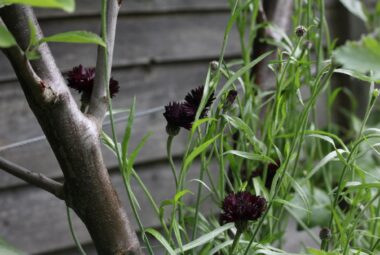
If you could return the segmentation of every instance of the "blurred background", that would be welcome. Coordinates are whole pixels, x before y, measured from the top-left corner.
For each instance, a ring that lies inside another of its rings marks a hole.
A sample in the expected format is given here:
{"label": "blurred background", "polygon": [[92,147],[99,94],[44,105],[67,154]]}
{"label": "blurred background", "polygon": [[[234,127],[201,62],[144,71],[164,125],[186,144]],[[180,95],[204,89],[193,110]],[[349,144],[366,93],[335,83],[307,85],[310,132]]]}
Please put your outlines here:
{"label": "blurred background", "polygon": [[[191,89],[203,84],[209,62],[218,58],[225,28],[230,12],[228,2],[223,0],[124,0],[119,16],[112,76],[119,81],[120,92],[114,100],[114,108],[125,109],[131,105],[134,95],[137,100],[137,114],[132,137],[132,147],[136,145],[147,132],[153,132],[138,159],[136,169],[145,183],[153,192],[157,202],[171,197],[174,190],[172,176],[166,160],[166,134],[162,106],[172,100],[179,100]],[[77,254],[68,226],[65,204],[48,193],[33,187],[12,176],[0,171],[0,237],[29,254]],[[29,108],[12,69],[5,56],[0,54],[0,156],[60,181],[61,171],[38,124]],[[82,0],[77,2],[76,12],[69,14],[56,10],[35,9],[45,35],[72,30],[100,31],[100,1]],[[332,38],[338,38],[338,45],[348,39],[357,39],[365,30],[361,21],[348,13],[338,0],[326,0],[326,10]],[[73,66],[81,64],[86,67],[94,67],[96,59],[96,46],[91,45],[59,44],[51,44],[51,48],[62,73],[68,72]],[[127,200],[121,178],[116,167],[117,163],[115,156],[104,148],[105,157],[114,183],[124,204]],[[135,192],[142,208],[141,215],[145,226],[154,226],[158,223],[152,213],[143,193],[134,185]],[[77,235],[90,253],[94,253],[89,236],[81,222],[74,216],[74,223]],[[231,59],[240,57],[240,45],[234,30],[228,43],[226,58]],[[360,89],[348,79],[335,75],[335,84],[341,86],[352,87],[359,101],[365,101],[365,96],[361,97]],[[186,139],[184,131],[175,139],[173,151],[177,157],[183,152]],[[119,134],[123,131],[125,124],[125,113],[117,115]],[[271,4],[290,0],[267,1]],[[345,118],[336,118],[344,124]],[[197,176],[196,166],[192,173]],[[291,241],[289,245],[300,245]],[[109,128],[106,122],[105,131]]]}

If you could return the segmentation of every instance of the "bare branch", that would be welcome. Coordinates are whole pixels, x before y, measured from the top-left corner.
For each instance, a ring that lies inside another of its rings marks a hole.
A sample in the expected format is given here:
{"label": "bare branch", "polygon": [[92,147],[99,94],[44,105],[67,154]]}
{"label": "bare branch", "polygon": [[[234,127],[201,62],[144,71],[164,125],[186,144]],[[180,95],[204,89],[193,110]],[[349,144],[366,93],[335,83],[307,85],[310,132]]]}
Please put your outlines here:
{"label": "bare branch", "polygon": [[0,156],[0,169],[2,169],[10,174],[15,176],[27,182],[28,183],[40,188],[50,193],[63,200],[64,200],[64,195],[63,184],[62,184],[39,173],[36,173],[16,164],[5,159]]}
{"label": "bare branch", "polygon": [[[107,21],[106,33],[107,49],[100,46],[98,48],[95,79],[89,107],[88,114],[93,115],[97,119],[98,123],[98,127],[100,127],[104,117],[107,107],[107,99],[105,87],[106,77],[108,77],[107,86],[108,86],[110,76],[112,67],[113,54],[117,21],[117,17],[119,10],[120,6],[118,0],[111,0],[107,2],[107,13],[106,17]],[[106,62],[104,51],[106,50],[107,58],[108,58],[107,67],[105,71],[105,60]]]}

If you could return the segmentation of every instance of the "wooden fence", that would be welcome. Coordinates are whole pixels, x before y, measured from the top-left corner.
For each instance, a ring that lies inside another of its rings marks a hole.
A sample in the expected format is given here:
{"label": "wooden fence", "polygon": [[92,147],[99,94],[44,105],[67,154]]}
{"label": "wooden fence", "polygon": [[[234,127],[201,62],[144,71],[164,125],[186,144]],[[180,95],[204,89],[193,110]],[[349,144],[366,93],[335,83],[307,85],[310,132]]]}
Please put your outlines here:
{"label": "wooden fence", "polygon": [[[132,139],[132,147],[149,131],[153,133],[137,161],[137,170],[158,201],[170,198],[173,193],[173,182],[170,171],[165,159],[166,143],[165,122],[160,107],[170,101],[183,98],[187,91],[203,83],[209,62],[218,58],[224,31],[229,15],[227,0],[125,0],[119,16],[112,76],[120,82],[121,89],[114,101],[115,108],[126,108],[130,106],[133,96],[137,97],[137,112],[144,113],[136,119]],[[69,232],[64,203],[47,193],[24,183],[18,179],[0,171],[0,236],[29,254],[77,254]],[[30,110],[9,63],[4,55],[0,55],[0,155],[19,164],[58,180],[62,178],[59,167],[45,139],[41,138],[42,132]],[[83,0],[77,2],[77,10],[72,15],[57,11],[38,9],[37,13],[45,35],[72,30],[87,30],[96,32],[100,30],[99,1]],[[75,65],[94,66],[96,57],[96,47],[89,45],[57,44],[51,44],[51,48],[61,70],[65,72]],[[127,201],[121,178],[115,167],[116,163],[115,156],[104,148],[107,165],[110,169],[113,181],[124,203]],[[157,223],[148,203],[138,185],[133,186],[142,209],[142,220],[146,226],[155,226]],[[348,31],[341,14],[337,15],[336,8],[341,8],[336,1],[329,1],[328,10],[330,23],[337,32]],[[74,216],[74,223],[79,239],[86,245],[91,255],[95,253],[90,243],[90,238],[80,221]],[[239,42],[234,31],[229,42],[226,56],[230,58],[239,56]],[[182,135],[175,139],[173,151],[179,156],[183,151],[186,136],[182,130]],[[15,143],[36,137],[33,142],[18,146]],[[121,121],[117,125],[119,136],[124,128],[125,121]],[[196,164],[191,172],[196,179],[198,169]]]}

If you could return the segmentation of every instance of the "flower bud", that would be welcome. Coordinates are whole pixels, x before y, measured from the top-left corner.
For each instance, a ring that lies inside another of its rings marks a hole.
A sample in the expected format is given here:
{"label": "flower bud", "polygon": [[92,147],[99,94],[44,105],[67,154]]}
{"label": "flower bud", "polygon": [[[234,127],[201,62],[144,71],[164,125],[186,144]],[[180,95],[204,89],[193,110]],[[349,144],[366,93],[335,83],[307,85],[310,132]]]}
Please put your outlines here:
{"label": "flower bud", "polygon": [[218,61],[214,61],[216,60],[210,62],[210,66],[212,71],[217,71],[218,67],[219,69],[219,65]]}
{"label": "flower bud", "polygon": [[379,90],[378,89],[374,89],[372,95],[375,99],[376,98],[379,96]]}
{"label": "flower bud", "polygon": [[332,236],[331,231],[329,228],[325,227],[321,229],[319,235],[319,236],[321,240],[326,240],[331,239]]}
{"label": "flower bud", "polygon": [[307,29],[303,26],[298,26],[295,31],[295,32],[298,37],[302,37],[307,33]]}

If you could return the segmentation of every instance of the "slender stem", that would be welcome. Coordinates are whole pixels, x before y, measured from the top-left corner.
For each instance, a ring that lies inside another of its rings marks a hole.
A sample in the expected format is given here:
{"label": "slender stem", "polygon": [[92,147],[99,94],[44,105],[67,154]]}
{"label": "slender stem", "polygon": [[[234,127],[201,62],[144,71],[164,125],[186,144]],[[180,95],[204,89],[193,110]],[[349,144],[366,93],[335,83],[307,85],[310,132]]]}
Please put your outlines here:
{"label": "slender stem", "polygon": [[287,158],[284,163],[284,167],[278,180],[277,185],[268,205],[268,207],[261,218],[256,228],[244,253],[244,255],[247,255],[250,248],[256,236],[273,204],[274,199],[276,198],[279,191],[282,183],[285,176],[286,170],[290,162],[290,158],[297,146],[301,146],[303,144],[298,140],[302,138],[300,133],[304,133],[302,129],[304,121],[307,119],[310,108],[315,102],[317,97],[322,90],[323,86],[328,83],[327,82],[330,78],[334,70],[334,66],[330,66],[328,72],[325,76],[323,80],[321,80],[324,73],[325,72],[321,72],[321,74],[316,81],[316,85],[317,84],[322,87],[316,93],[312,95],[311,99],[308,104],[304,109],[300,118],[299,119],[299,124],[297,125],[297,129],[294,140]]}
{"label": "slender stem", "polygon": [[[195,209],[195,213],[194,217],[195,217],[194,221],[194,225],[192,235],[192,239],[193,241],[196,235],[198,222],[199,216],[198,217],[199,212],[200,202],[202,190],[202,184],[200,183],[199,182],[198,186],[196,204]],[[199,180],[203,181],[203,177],[205,169],[205,160],[204,153],[202,153],[202,157],[201,160],[202,164],[200,172]]]}
{"label": "slender stem", "polygon": [[[118,145],[113,115],[113,111],[112,102],[111,98],[108,84],[110,79],[109,79],[111,67],[111,63],[108,58],[110,54],[111,56],[110,60],[112,60],[112,55],[113,51],[108,48],[114,46],[109,44],[107,29],[107,7],[107,3],[110,3],[110,1],[102,0],[102,38],[106,43],[107,47],[103,51],[103,56],[100,60],[99,65],[103,64],[103,70],[102,74],[103,82],[104,89],[106,93],[108,105],[109,115],[111,126],[112,138],[115,145]],[[147,247],[150,254],[154,254],[151,246],[149,241],[147,237],[143,226],[138,214],[136,206],[132,198],[132,191],[130,186],[129,181],[123,170],[124,169],[123,162],[120,152],[119,147],[115,146],[116,155],[118,160],[119,168],[123,176],[124,186],[125,184],[126,191],[132,210],[140,229],[142,237]],[[97,110],[93,112],[96,117],[96,112],[102,112]]]}
{"label": "slender stem", "polygon": [[344,248],[343,254],[347,254],[347,252],[350,242],[351,238],[350,238],[354,231],[357,224],[357,223],[366,210],[380,195],[380,191],[379,190],[376,194],[366,205],[359,213],[355,218],[349,233],[348,236],[345,247]]}
{"label": "slender stem", "polygon": [[72,236],[75,243],[79,251],[82,255],[86,255],[86,253],[83,249],[75,233],[72,222],[71,218],[71,214],[70,209],[66,204],[66,209],[68,222],[71,235]]}
{"label": "slender stem", "polygon": [[[355,142],[353,147],[349,154],[346,162],[347,162],[344,166],[341,174],[339,178],[338,187],[338,189],[335,195],[332,205],[331,210],[333,210],[337,206],[340,195],[343,190],[344,187],[343,182],[345,176],[348,168],[354,163],[355,159],[355,154],[356,156],[358,146],[363,138],[362,137],[362,133],[374,106],[377,98],[375,97],[373,98],[372,98],[369,104],[359,132],[357,138],[356,142]],[[329,241],[325,241],[327,242],[322,242],[322,249],[326,251],[327,251],[329,245]],[[333,213],[331,213],[329,223],[329,229],[332,229],[333,221]]]}
{"label": "slender stem", "polygon": [[236,235],[235,235],[233,243],[229,251],[229,254],[231,255],[235,254],[233,253],[235,249],[239,242],[241,234],[242,234],[242,231],[238,230],[237,229]]}
{"label": "slender stem", "polygon": [[175,164],[174,164],[171,151],[172,141],[173,143],[174,136],[170,135],[169,134],[167,141],[167,155],[171,168],[173,176],[175,180],[176,190],[178,189],[178,181],[177,177]]}

